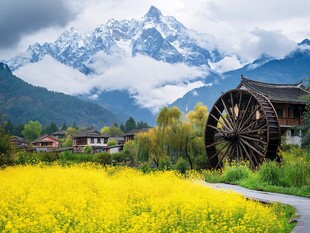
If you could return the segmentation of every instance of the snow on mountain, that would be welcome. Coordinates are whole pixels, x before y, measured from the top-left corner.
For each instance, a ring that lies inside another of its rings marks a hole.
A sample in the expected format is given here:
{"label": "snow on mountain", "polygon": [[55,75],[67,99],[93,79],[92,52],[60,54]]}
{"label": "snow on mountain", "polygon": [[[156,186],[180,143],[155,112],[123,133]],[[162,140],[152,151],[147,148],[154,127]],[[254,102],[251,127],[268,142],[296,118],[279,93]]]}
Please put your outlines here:
{"label": "snow on mountain", "polygon": [[188,29],[181,23],[171,16],[165,16],[156,8],[152,6],[147,13],[141,19],[123,20],[119,21],[114,19],[109,20],[106,24],[101,25],[89,34],[84,34],[74,27],[63,33],[56,41],[40,45],[39,43],[29,46],[25,54],[22,54],[11,59],[6,62],[13,71],[27,64],[40,61],[44,56],[49,55],[64,64],[72,67],[87,75],[94,72],[91,66],[93,57],[99,52],[109,55],[118,54],[129,56],[135,56],[138,54],[143,54],[159,61],[170,63],[184,63],[190,66],[209,66],[209,62],[216,62],[224,58],[215,46],[211,36],[206,34],[200,34],[192,30]]}

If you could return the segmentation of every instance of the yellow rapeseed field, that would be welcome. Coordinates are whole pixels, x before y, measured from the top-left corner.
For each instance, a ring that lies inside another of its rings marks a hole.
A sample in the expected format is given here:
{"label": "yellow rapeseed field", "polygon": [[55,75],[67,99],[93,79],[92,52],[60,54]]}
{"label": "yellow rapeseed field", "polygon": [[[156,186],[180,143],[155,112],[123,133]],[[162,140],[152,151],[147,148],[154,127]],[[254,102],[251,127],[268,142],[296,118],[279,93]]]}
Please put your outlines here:
{"label": "yellow rapeseed field", "polygon": [[229,192],[216,191],[196,182],[185,179],[173,172],[156,172],[149,174],[144,174],[134,169],[124,168],[103,167],[87,164],[68,167],[39,165],[31,166],[9,167],[0,171],[0,232],[135,232],[176,232],[284,232],[286,227],[280,220],[284,215],[276,212],[274,207],[247,200],[242,196]]}

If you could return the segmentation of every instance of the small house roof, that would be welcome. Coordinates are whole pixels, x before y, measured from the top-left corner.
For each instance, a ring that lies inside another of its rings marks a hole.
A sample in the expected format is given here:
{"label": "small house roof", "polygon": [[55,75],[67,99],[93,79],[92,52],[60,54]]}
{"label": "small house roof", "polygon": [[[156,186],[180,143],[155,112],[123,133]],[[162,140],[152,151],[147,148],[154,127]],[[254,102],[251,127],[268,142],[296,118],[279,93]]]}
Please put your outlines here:
{"label": "small house roof", "polygon": [[63,135],[67,132],[64,130],[61,130],[54,132],[53,135]]}
{"label": "small house roof", "polygon": [[35,140],[36,141],[30,142],[33,144],[34,143],[43,142],[54,141],[59,142],[55,139],[54,139],[48,135],[44,135],[42,136]]}
{"label": "small house roof", "polygon": [[107,134],[100,134],[98,131],[94,130],[84,130],[86,131],[81,131],[77,133],[77,134],[72,137],[75,138],[99,138],[97,137],[104,138],[108,138],[111,136]]}
{"label": "small house roof", "polygon": [[128,132],[123,135],[125,136],[133,136],[137,134],[138,133],[146,132],[151,128],[143,128],[141,129],[136,129],[129,131]]}
{"label": "small house roof", "polygon": [[277,84],[267,83],[251,80],[242,76],[241,77],[241,82],[238,86],[237,89],[244,87],[247,89],[257,92],[265,96],[272,102],[287,103],[302,104],[306,104],[306,100],[305,100],[301,98],[302,96],[310,94],[304,87],[302,82],[295,84]]}

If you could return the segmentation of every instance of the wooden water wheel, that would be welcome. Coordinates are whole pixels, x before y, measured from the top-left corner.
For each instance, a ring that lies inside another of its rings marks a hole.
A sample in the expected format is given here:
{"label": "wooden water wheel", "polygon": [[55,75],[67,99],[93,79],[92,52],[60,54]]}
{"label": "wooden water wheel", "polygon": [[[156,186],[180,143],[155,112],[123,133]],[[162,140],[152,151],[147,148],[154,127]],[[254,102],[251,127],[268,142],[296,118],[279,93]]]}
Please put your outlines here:
{"label": "wooden water wheel", "polygon": [[267,159],[279,159],[277,154],[280,141],[280,129],[276,112],[270,101],[265,97],[255,92],[240,89],[236,89],[224,93],[215,103],[210,112],[206,125],[205,139],[206,151],[210,164],[212,168],[220,168],[225,160],[248,160],[253,168],[263,161]]}

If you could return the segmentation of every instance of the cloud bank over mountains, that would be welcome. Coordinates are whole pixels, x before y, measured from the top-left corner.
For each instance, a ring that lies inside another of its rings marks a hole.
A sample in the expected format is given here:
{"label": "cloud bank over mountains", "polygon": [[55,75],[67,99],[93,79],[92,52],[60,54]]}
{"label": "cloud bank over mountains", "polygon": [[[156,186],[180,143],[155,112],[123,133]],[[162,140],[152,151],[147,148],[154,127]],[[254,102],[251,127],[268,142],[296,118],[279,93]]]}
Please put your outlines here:
{"label": "cloud bank over mountains", "polygon": [[[155,112],[161,107],[171,103],[185,94],[192,89],[204,86],[203,78],[207,75],[207,71],[203,71],[195,67],[190,67],[184,64],[171,64],[160,61],[141,55],[134,57],[115,57],[111,55],[109,60],[114,64],[108,64],[104,67],[99,65],[95,62],[93,67],[97,67],[95,75],[87,76],[77,70],[63,64],[49,56],[45,56],[39,63],[32,63],[19,69],[14,72],[17,76],[34,85],[46,87],[47,89],[73,95],[78,94],[85,94],[95,89],[100,93],[99,91],[128,90],[135,99],[138,104]],[[98,63],[103,62],[99,58]],[[99,95],[95,94],[94,98]]]}

